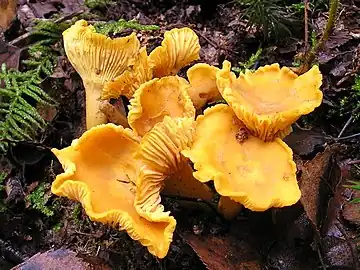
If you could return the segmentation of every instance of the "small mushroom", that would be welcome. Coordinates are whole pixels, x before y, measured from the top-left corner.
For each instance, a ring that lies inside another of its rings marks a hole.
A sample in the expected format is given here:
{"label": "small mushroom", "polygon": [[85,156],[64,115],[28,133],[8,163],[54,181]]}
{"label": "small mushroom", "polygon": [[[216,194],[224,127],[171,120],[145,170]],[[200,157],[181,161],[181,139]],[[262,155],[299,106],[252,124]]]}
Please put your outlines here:
{"label": "small mushroom", "polygon": [[134,156],[140,149],[140,140],[131,130],[112,124],[103,124],[92,128],[84,133],[79,139],[75,139],[70,146],[61,150],[51,149],[63,166],[65,172],[58,175],[52,185],[52,192],[59,196],[64,196],[80,202],[91,220],[111,225],[121,230],[126,230],[130,237],[148,248],[150,253],[160,258],[166,257],[176,224],[175,219],[166,212],[149,214],[146,219],[142,218],[136,210],[134,204],[136,193],[136,174],[137,164]]}
{"label": "small mushroom", "polygon": [[193,103],[196,110],[199,110],[204,107],[207,103],[217,101],[223,99],[217,87],[216,82],[216,75],[219,70],[219,68],[203,63],[198,63],[188,69],[187,74],[188,79],[190,83],[191,87],[188,88],[188,93]]}
{"label": "small mushroom", "polygon": [[149,61],[150,65],[153,69],[154,77],[159,78],[166,76],[173,75],[177,74],[180,70],[182,68],[188,65],[195,60],[199,59],[200,46],[198,37],[194,31],[189,28],[183,28],[179,29],[175,28],[165,32],[164,39],[159,47],[155,48],[149,55]]}
{"label": "small mushroom", "polygon": [[134,32],[130,36],[112,39],[96,32],[93,26],[87,24],[86,20],[79,20],[72,26],[63,32],[65,52],[70,62],[82,78],[86,93],[86,123],[87,129],[107,122],[107,116],[100,110],[102,94],[106,98],[111,96],[110,92],[103,93],[103,89],[105,84],[122,74],[134,65],[134,61],[138,58],[140,43]]}
{"label": "small mushroom", "polygon": [[301,193],[297,183],[296,174],[296,166],[292,158],[292,150],[278,137],[274,141],[266,142],[248,133],[246,127],[236,116],[230,107],[225,104],[220,104],[205,110],[204,114],[197,117],[196,131],[191,149],[183,150],[182,153],[192,161],[195,169],[194,176],[202,182],[214,181],[216,191],[221,195],[242,204],[247,208],[254,211],[264,211],[272,207],[282,207],[294,204],[300,199]]}
{"label": "small mushroom", "polygon": [[141,85],[135,92],[132,99],[130,101],[128,117],[128,121],[130,126],[138,135],[143,136],[153,128],[155,124],[162,121],[165,116],[178,117],[195,117],[195,109],[188,95],[187,90],[190,86],[186,80],[177,76],[168,76],[160,79],[156,78]]}
{"label": "small mushroom", "polygon": [[320,89],[322,82],[322,76],[317,66],[313,66],[310,70],[303,75],[299,76],[286,67],[280,68],[278,64],[267,65],[254,72],[248,71],[236,78],[235,74],[230,71],[230,62],[224,61],[222,70],[217,73],[217,85],[220,92],[223,97],[234,111],[237,117],[243,122],[253,135],[265,141],[270,141],[277,137],[283,137],[291,132],[291,125],[301,116],[311,112],[322,103],[322,99],[323,95]]}
{"label": "small mushroom", "polygon": [[195,122],[193,118],[172,118],[166,115],[162,122],[157,123],[141,140],[140,147],[136,155],[139,162],[137,181],[136,185],[137,189],[135,203],[135,207],[140,215],[148,219],[149,214],[153,215],[158,212],[162,213],[164,209],[161,203],[160,193],[174,196],[179,195],[192,198],[196,198],[211,202],[215,192],[192,176],[193,171],[187,158],[182,155],[181,151],[190,147],[193,139]]}

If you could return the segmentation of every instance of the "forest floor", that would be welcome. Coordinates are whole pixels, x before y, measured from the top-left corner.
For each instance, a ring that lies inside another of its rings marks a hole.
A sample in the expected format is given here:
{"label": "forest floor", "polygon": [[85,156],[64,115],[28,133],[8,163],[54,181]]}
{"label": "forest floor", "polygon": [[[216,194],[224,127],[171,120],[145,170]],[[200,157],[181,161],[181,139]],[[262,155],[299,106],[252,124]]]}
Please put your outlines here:
{"label": "forest floor", "polygon": [[[262,212],[254,212],[244,209],[234,221],[225,221],[211,208],[200,202],[190,202],[174,198],[164,198],[164,204],[176,218],[178,223],[168,256],[162,260],[158,260],[148,253],[147,249],[131,239],[127,234],[89,220],[80,204],[51,194],[50,187],[55,176],[62,171],[61,165],[50,151],[51,147],[62,148],[67,146],[84,131],[84,91],[81,80],[68,61],[64,53],[61,40],[53,46],[58,52],[58,60],[52,74],[43,80],[41,87],[59,103],[56,107],[37,108],[49,123],[44,131],[38,134],[36,142],[23,142],[11,147],[6,155],[1,156],[1,170],[5,177],[0,196],[0,269],[9,269],[38,253],[65,248],[75,252],[76,258],[80,258],[95,267],[86,269],[262,269],[360,269],[360,205],[349,202],[360,195],[360,191],[345,187],[350,181],[360,181],[360,136],[351,136],[360,132],[360,91],[352,90],[356,76],[360,71],[360,1],[343,1],[340,5],[336,24],[327,43],[316,59],[323,76],[322,90],[324,94],[323,104],[310,115],[299,119],[292,133],[285,140],[293,150],[298,170],[299,184],[302,191],[302,199],[294,206]],[[19,3],[16,18],[0,42],[0,63],[6,63],[7,67],[22,70],[22,61],[28,58],[27,48],[32,41],[28,34],[35,18],[46,20],[54,16],[62,22],[88,16],[89,20],[106,22],[123,18],[127,20],[135,19],[142,24],[152,24],[160,26],[160,30],[148,31],[139,31],[140,40],[150,51],[161,43],[164,32],[175,27],[190,27],[198,34],[201,46],[200,61],[220,67],[224,60],[229,60],[234,67],[246,62],[261,46],[262,51],[254,66],[259,66],[276,62],[283,66],[294,66],[295,58],[305,49],[303,12],[293,13],[295,20],[288,27],[291,34],[281,29],[277,38],[264,39],[259,29],[247,27],[241,7],[233,1],[201,1],[123,0],[90,10],[80,1],[28,1],[24,0]],[[328,17],[327,4],[320,4],[309,12],[309,27],[316,37],[320,37]],[[126,31],[116,36],[128,35]]]}

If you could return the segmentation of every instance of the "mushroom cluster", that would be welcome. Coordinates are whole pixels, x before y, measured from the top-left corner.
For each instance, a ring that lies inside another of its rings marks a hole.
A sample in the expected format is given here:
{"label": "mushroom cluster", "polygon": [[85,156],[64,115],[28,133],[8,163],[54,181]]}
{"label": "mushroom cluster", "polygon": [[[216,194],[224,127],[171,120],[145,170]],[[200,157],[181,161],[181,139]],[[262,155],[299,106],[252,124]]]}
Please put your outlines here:
{"label": "mushroom cluster", "polygon": [[[65,172],[58,175],[52,185],[52,193],[80,201],[91,220],[109,224],[119,229],[126,230],[130,237],[147,247],[150,253],[160,258],[166,257],[177,222],[161,203],[161,194],[178,195],[212,202],[215,194],[221,194],[217,210],[229,219],[237,215],[242,205],[254,211],[263,211],[272,207],[284,207],[296,203],[301,196],[296,177],[296,169],[291,150],[281,139],[291,132],[291,124],[301,116],[314,110],[322,102],[321,74],[316,66],[302,76],[298,76],[289,69],[275,64],[262,67],[254,72],[248,71],[237,78],[230,70],[230,62],[224,61],[222,69],[199,62],[187,70],[187,79],[178,76],[178,72],[199,58],[200,45],[197,35],[189,28],[173,29],[165,33],[163,42],[148,55],[145,47],[140,48],[140,43],[134,33],[126,37],[111,39],[95,32],[94,28],[81,19],[64,32],[64,47],[69,60],[83,80],[86,93],[86,118],[87,130],[67,148],[52,150],[63,166]],[[129,111],[121,126],[110,123],[102,109],[103,101],[124,96],[130,100]],[[207,103],[223,99],[229,104],[219,104],[202,111]],[[215,190],[206,184],[210,180],[214,181]]]}

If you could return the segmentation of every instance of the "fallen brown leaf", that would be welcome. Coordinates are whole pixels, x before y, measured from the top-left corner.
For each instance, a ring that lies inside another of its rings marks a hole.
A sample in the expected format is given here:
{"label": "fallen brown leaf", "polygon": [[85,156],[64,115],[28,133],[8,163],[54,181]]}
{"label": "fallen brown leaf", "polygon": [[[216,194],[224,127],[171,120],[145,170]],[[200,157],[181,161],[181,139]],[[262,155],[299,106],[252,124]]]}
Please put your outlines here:
{"label": "fallen brown leaf", "polygon": [[18,69],[19,67],[19,62],[22,49],[17,48],[17,47],[6,44],[4,41],[0,41],[0,64],[4,64],[3,63],[6,65],[7,69],[11,68]]}
{"label": "fallen brown leaf", "polygon": [[320,222],[321,207],[324,202],[320,200],[323,198],[322,190],[320,188],[322,183],[326,186],[323,179],[326,179],[326,174],[328,170],[330,163],[331,158],[333,154],[340,150],[339,144],[333,144],[333,145],[326,147],[324,151],[316,155],[314,159],[305,163],[302,168],[299,184],[302,194],[300,200],[302,204],[307,215],[311,221],[313,225],[318,231]]}
{"label": "fallen brown leaf", "polygon": [[[359,203],[355,204],[356,203],[346,202],[343,207],[342,215],[344,219],[350,223],[355,225],[360,226],[360,207]],[[357,198],[360,198],[360,191],[357,191],[353,193],[353,196]]]}
{"label": "fallen brown leaf", "polygon": [[35,2],[28,2],[29,7],[32,9],[36,18],[49,18],[52,14],[57,12],[58,10],[54,4],[49,1],[41,1],[43,2],[37,1],[33,1]]}
{"label": "fallen brown leaf", "polygon": [[286,137],[285,136],[284,140],[292,149],[294,153],[303,157],[307,157],[308,158],[315,155],[319,151],[323,150],[325,146],[327,141],[324,135],[319,132],[308,130],[298,128],[294,127],[294,131]]}
{"label": "fallen brown leaf", "polygon": [[[62,0],[61,2],[63,6],[61,9],[61,12],[67,14],[79,12],[80,10],[84,10],[87,9],[85,5],[84,4],[84,0]],[[59,1],[51,1],[55,3]]]}
{"label": "fallen brown leaf", "polygon": [[242,270],[255,270],[262,269],[259,256],[255,250],[246,242],[240,239],[238,239],[229,234],[222,236],[209,235],[197,236],[191,233],[182,233],[181,235],[192,248],[199,257],[200,259],[209,270],[231,270],[235,269]]}
{"label": "fallen brown leaf", "polygon": [[17,16],[19,20],[24,27],[28,27],[33,21],[36,17],[33,11],[29,6],[28,4],[24,4],[19,7],[17,14]]}

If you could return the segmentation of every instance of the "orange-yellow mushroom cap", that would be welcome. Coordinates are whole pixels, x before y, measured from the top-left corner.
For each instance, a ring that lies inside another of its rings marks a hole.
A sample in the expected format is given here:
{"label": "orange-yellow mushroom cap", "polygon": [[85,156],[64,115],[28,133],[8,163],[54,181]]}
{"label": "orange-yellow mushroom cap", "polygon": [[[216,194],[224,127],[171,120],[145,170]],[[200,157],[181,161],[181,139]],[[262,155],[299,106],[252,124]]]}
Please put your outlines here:
{"label": "orange-yellow mushroom cap", "polygon": [[158,78],[166,76],[173,75],[177,74],[180,69],[188,65],[195,60],[199,59],[200,46],[198,37],[194,31],[189,28],[184,27],[179,29],[175,28],[169,31],[166,31],[164,35],[164,39],[159,47],[155,48],[149,55],[149,60],[150,64],[153,69],[154,76]]}
{"label": "orange-yellow mushroom cap", "polygon": [[188,90],[189,95],[194,105],[197,110],[202,108],[206,103],[216,101],[222,99],[221,95],[217,87],[216,82],[216,73],[220,70],[213,66],[203,63],[198,63],[187,70],[187,76],[191,86]]}
{"label": "orange-yellow mushroom cap", "polygon": [[160,258],[166,257],[176,224],[175,219],[168,215],[154,216],[147,219],[142,218],[135,210],[134,203],[136,189],[135,182],[137,164],[134,155],[140,148],[139,139],[131,130],[112,124],[106,124],[95,127],[87,131],[78,139],[74,140],[70,146],[61,150],[54,149],[52,150],[62,164],[65,172],[58,175],[52,185],[52,192],[57,195],[80,201],[91,220],[111,225],[117,228],[126,230],[130,237],[141,242],[141,244],[147,247],[150,253]]}
{"label": "orange-yellow mushroom cap", "polygon": [[294,204],[300,199],[301,193],[297,183],[296,174],[296,166],[292,158],[292,151],[281,139],[277,138],[271,142],[265,142],[247,133],[245,128],[228,105],[220,104],[205,110],[204,115],[198,116],[195,136],[191,149],[182,151],[194,164],[195,171],[193,176],[203,183],[213,179],[217,191],[220,195],[229,197],[235,201],[254,211],[263,211],[272,207],[282,207]]}
{"label": "orange-yellow mushroom cap", "polygon": [[[119,76],[131,66],[133,66],[140,48],[140,43],[134,32],[129,36],[113,39],[101,34],[97,33],[92,25],[88,25],[85,20],[80,20],[63,32],[64,46],[66,54],[70,62],[81,77],[83,81],[86,93],[86,122],[88,129],[99,124],[106,123],[106,117],[99,108],[102,101],[100,101],[104,84]],[[107,93],[108,97],[111,94]]]}
{"label": "orange-yellow mushroom cap", "polygon": [[313,66],[310,70],[303,75],[299,76],[286,67],[280,68],[278,64],[267,65],[254,72],[247,71],[236,78],[235,74],[230,71],[230,63],[225,61],[222,69],[217,74],[217,85],[221,94],[234,111],[237,116],[246,126],[250,130],[252,134],[266,141],[271,140],[281,134],[288,133],[289,126],[293,123],[301,116],[311,112],[322,103],[322,93],[320,89],[322,82],[322,76],[317,66]]}
{"label": "orange-yellow mushroom cap", "polygon": [[195,179],[192,174],[193,171],[186,158],[181,154],[181,151],[190,147],[193,139],[195,122],[193,118],[172,118],[166,115],[162,122],[157,123],[141,140],[140,147],[136,155],[140,165],[138,169],[137,188],[135,203],[136,209],[143,217],[148,218],[149,213],[151,214],[159,212],[163,214],[163,207],[160,203],[160,192],[169,195],[180,195],[185,197],[198,198],[207,201],[211,201],[214,195],[213,191],[204,184]]}
{"label": "orange-yellow mushroom cap", "polygon": [[178,117],[195,117],[195,110],[191,100],[189,97],[186,89],[191,86],[186,80],[177,76],[171,76],[167,77],[164,77],[160,79],[156,78],[141,85],[135,92],[129,106],[128,121],[131,128],[141,136],[142,136],[153,128],[155,124],[162,121],[165,116]]}
{"label": "orange-yellow mushroom cap", "polygon": [[133,95],[136,89],[138,89],[142,83],[144,83],[152,79],[152,70],[148,63],[148,56],[146,51],[146,47],[142,47],[134,63],[135,64],[119,76],[110,81],[105,84],[102,94],[103,99],[117,98],[121,95],[125,96],[130,99]]}

